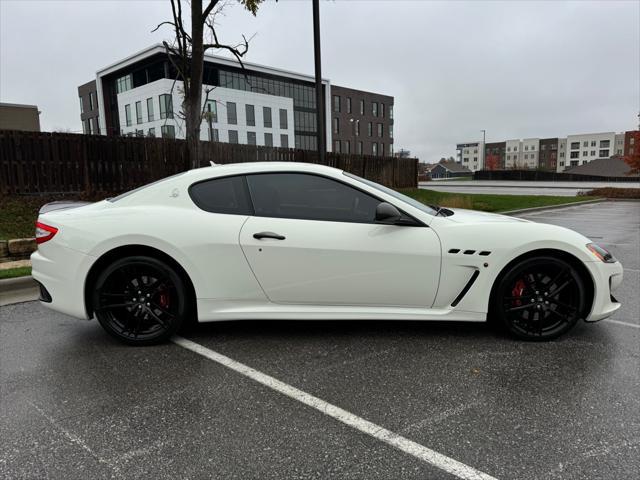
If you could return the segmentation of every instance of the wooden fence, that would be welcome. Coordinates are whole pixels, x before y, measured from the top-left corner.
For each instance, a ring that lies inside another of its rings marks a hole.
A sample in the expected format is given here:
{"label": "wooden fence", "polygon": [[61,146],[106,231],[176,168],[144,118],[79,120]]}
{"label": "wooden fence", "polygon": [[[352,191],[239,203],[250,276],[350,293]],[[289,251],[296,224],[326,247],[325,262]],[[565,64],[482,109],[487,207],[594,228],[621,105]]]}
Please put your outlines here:
{"label": "wooden fence", "polygon": [[621,177],[588,175],[538,170],[481,170],[475,172],[473,176],[474,180],[504,180],[527,181],[561,181],[568,182],[572,181],[581,182],[636,182],[640,181],[639,175],[633,175]]}
{"label": "wooden fence", "polygon": [[[0,131],[0,195],[24,194],[44,195],[65,193],[91,195],[102,192],[119,193],[190,168],[188,160],[185,141],[155,138],[115,137],[57,133],[6,131]],[[417,187],[417,159],[327,153],[325,164],[350,172],[393,188]],[[211,142],[202,142],[203,159],[221,164],[263,161],[274,161],[319,163],[317,152],[289,149]]]}

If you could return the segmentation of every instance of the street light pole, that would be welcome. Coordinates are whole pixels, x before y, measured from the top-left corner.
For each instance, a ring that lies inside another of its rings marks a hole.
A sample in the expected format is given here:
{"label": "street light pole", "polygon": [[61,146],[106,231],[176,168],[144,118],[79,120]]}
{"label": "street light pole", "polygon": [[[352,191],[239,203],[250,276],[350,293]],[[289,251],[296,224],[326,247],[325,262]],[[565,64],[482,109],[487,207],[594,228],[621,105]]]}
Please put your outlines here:
{"label": "street light pole", "polygon": [[320,37],[319,14],[319,0],[312,0],[313,12],[314,48],[315,70],[316,107],[317,111],[317,139],[319,158],[321,164],[325,164],[325,151],[326,153],[325,138],[324,105],[322,91],[321,58]]}

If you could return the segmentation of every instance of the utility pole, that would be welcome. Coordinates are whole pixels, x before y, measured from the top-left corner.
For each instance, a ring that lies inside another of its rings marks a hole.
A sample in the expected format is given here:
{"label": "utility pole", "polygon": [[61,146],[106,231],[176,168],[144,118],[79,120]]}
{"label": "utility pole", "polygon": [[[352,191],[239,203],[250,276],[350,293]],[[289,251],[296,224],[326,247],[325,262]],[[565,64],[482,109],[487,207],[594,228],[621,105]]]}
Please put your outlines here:
{"label": "utility pole", "polygon": [[321,164],[325,164],[325,154],[326,153],[325,138],[324,102],[323,102],[322,87],[321,62],[320,32],[319,17],[319,0],[312,0],[313,8],[314,49],[315,67],[316,108],[317,110],[317,139],[319,158]]}

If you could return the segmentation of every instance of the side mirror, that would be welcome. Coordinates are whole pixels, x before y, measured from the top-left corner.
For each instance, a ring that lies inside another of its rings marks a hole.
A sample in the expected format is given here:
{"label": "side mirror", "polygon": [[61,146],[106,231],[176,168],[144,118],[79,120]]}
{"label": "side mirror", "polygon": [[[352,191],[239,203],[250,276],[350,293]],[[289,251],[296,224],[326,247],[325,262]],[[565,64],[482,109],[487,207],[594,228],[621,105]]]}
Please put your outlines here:
{"label": "side mirror", "polygon": [[402,217],[402,215],[398,209],[392,205],[386,202],[382,202],[376,207],[375,218],[376,223],[394,224],[399,221]]}

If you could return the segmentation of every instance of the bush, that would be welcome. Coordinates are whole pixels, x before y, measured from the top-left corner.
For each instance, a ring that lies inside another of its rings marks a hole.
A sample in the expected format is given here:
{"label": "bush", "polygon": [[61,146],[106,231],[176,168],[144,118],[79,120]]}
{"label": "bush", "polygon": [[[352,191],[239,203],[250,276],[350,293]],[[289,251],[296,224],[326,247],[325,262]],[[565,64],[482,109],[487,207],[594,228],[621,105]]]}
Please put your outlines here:
{"label": "bush", "polygon": [[588,191],[582,191],[577,194],[580,196],[590,196],[611,198],[632,199],[640,199],[640,188],[623,188],[608,187],[604,188],[599,188]]}

